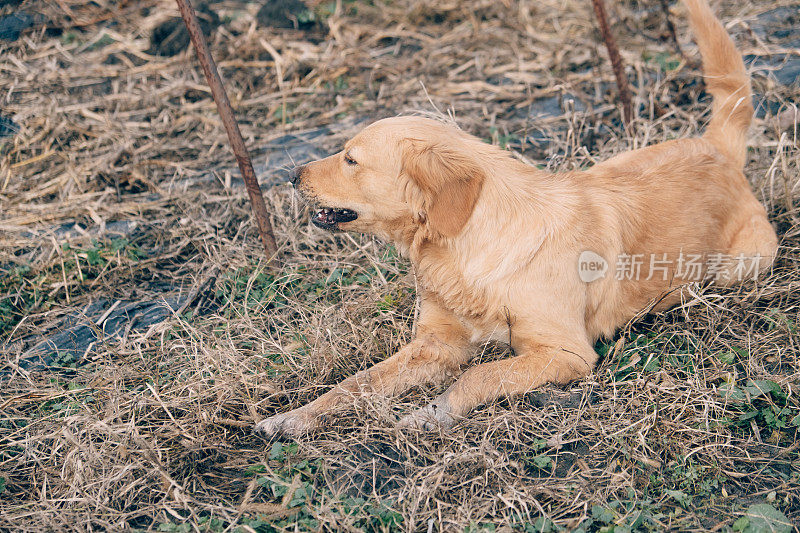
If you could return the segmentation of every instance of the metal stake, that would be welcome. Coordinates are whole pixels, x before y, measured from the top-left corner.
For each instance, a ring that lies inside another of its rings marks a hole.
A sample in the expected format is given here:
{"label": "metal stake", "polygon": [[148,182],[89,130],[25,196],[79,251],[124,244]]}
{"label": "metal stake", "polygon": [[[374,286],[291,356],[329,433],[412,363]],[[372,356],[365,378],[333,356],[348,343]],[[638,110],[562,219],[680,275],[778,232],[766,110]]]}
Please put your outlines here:
{"label": "metal stake", "polygon": [[248,153],[232,110],[231,106],[214,61],[210,53],[199,25],[195,11],[189,0],[176,0],[207,81],[229,139],[232,149],[243,177],[257,223],[260,236],[266,254],[269,260],[277,261],[277,246],[262,194]]}
{"label": "metal stake", "polygon": [[623,116],[626,127],[631,127],[633,116],[631,97],[627,79],[624,72],[624,67],[614,38],[610,30],[603,0],[592,0],[594,10],[598,20],[602,36],[606,46],[615,76],[620,98],[623,105]]}

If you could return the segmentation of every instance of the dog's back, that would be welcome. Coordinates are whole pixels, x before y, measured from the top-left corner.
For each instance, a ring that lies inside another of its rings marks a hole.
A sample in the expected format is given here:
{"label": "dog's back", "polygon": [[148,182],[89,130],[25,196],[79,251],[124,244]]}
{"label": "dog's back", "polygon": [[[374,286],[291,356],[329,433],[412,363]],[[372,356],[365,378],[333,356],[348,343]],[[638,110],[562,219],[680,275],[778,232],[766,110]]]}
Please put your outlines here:
{"label": "dog's back", "polygon": [[[741,56],[720,22],[713,14],[705,0],[683,0],[702,56],[706,88],[713,97],[712,114],[703,137],[671,141],[625,153],[597,165],[578,177],[584,184],[587,196],[600,212],[607,211],[606,219],[587,228],[587,242],[609,261],[641,262],[639,272],[617,272],[617,279],[608,279],[588,286],[589,300],[587,326],[590,331],[608,335],[656,298],[663,298],[658,308],[667,308],[679,302],[680,292],[664,293],[689,282],[712,278],[722,284],[743,280],[735,270],[739,256],[756,263],[757,274],[769,268],[776,254],[777,238],[763,207],[756,199],[742,171],[746,154],[746,134],[753,115],[750,84]],[[683,268],[688,257],[702,257],[700,270]],[[710,266],[711,255],[725,263]],[[654,263],[661,267],[655,276],[651,270]]]}

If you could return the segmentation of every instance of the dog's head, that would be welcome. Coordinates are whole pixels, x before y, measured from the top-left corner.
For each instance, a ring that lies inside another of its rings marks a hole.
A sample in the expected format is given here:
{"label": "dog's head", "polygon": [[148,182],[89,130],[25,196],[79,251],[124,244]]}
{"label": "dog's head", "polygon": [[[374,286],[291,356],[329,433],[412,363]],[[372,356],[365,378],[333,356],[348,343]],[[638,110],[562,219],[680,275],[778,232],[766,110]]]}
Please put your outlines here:
{"label": "dog's head", "polygon": [[460,233],[472,214],[486,176],[477,151],[483,143],[453,127],[422,117],[397,117],[379,121],[370,125],[346,143],[342,151],[324,159],[310,163],[295,170],[293,181],[298,190],[318,207],[311,220],[314,224],[324,229],[365,232],[391,239],[408,230],[423,227],[433,236],[454,237]]}

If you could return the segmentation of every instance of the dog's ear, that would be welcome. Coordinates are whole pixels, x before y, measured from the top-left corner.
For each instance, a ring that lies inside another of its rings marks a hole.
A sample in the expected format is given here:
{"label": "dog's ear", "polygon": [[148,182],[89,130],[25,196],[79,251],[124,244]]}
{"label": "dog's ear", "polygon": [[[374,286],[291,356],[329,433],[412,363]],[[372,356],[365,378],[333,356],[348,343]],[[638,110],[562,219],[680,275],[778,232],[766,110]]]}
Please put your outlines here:
{"label": "dog's ear", "polygon": [[464,149],[444,143],[432,144],[427,142],[408,140],[403,159],[403,171],[422,194],[422,203],[421,208],[429,228],[440,235],[447,237],[454,237],[458,235],[471,216],[485,179],[485,173],[471,153]]}

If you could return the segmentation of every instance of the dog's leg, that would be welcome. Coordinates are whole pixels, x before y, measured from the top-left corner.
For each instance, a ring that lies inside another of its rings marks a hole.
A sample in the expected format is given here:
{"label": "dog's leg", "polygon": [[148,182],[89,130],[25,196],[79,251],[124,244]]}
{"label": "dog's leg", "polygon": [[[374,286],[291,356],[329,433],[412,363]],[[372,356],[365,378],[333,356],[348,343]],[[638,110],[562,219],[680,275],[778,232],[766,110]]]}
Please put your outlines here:
{"label": "dog's leg", "polygon": [[763,208],[759,204],[751,213],[741,217],[743,221],[739,223],[739,227],[731,242],[728,252],[728,256],[732,261],[724,266],[718,274],[716,284],[728,286],[761,276],[768,272],[776,257],[778,248],[778,241],[774,230],[767,218]]}
{"label": "dog's leg", "polygon": [[394,355],[368,369],[348,378],[309,404],[286,413],[276,415],[261,421],[254,428],[256,432],[268,438],[281,434],[295,436],[309,431],[320,425],[322,417],[338,406],[351,402],[357,396],[373,393],[388,395],[398,394],[416,385],[440,382],[459,373],[461,365],[467,362],[472,355],[468,333],[457,318],[429,297],[422,297],[417,337]]}
{"label": "dog's leg", "polygon": [[588,343],[547,343],[526,342],[513,346],[518,355],[509,359],[482,364],[469,369],[451,386],[426,407],[417,410],[402,419],[399,426],[432,429],[439,427],[450,427],[460,418],[466,415],[474,408],[503,396],[513,396],[526,393],[548,382],[566,383],[591,373],[598,356]]}

